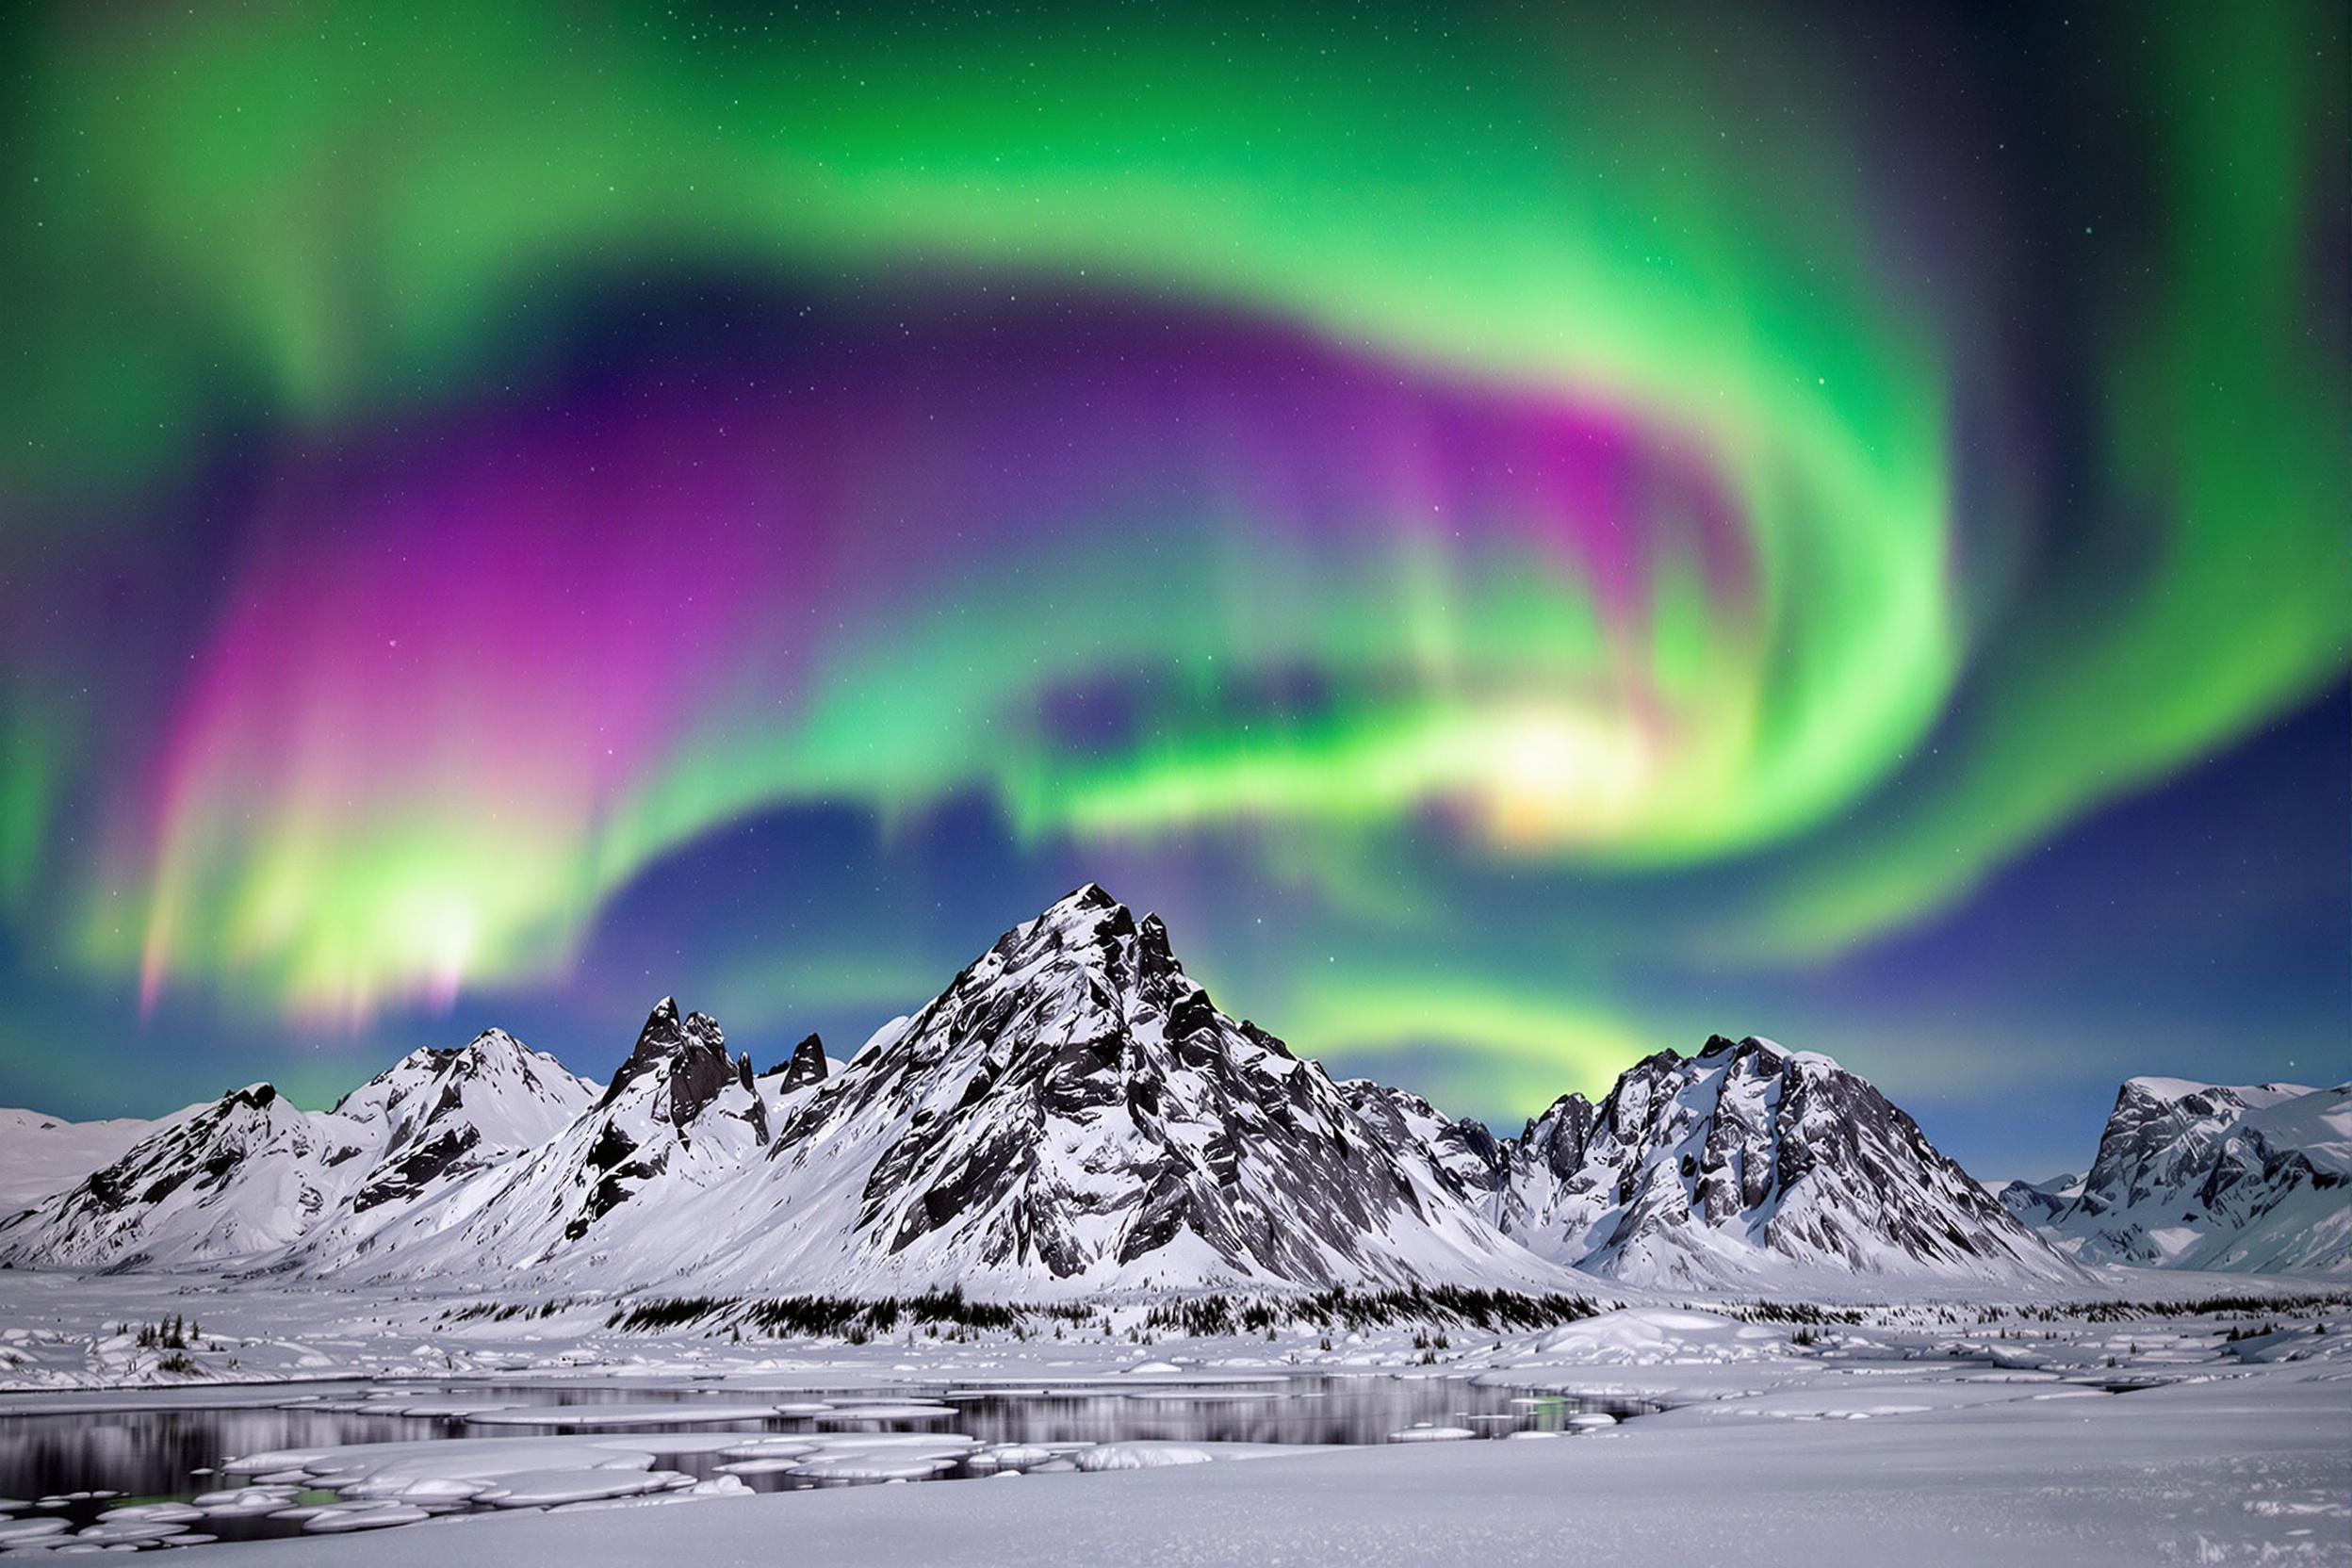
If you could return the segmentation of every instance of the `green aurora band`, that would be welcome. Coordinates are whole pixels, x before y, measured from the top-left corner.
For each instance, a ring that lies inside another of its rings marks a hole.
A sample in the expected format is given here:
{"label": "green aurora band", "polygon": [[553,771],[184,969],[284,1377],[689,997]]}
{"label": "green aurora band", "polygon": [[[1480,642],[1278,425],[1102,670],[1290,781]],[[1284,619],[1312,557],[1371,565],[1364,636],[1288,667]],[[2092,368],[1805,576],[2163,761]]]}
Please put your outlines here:
{"label": "green aurora band", "polygon": [[[328,682],[292,707],[165,689],[180,766],[74,720],[77,653],[12,648],[0,710],[0,891],[21,930],[45,920],[43,872],[76,890],[68,954],[95,973],[212,982],[291,1013],[363,1019],[390,1000],[561,975],[607,897],[713,828],[785,804],[851,803],[897,823],[979,791],[1026,843],[1074,842],[1123,856],[1240,853],[1327,905],[1358,949],[1267,1010],[1312,1050],[1462,1046],[1515,1096],[1592,1085],[1640,1037],[1608,1010],[1609,979],[1459,956],[1445,972],[1400,977],[1382,957],[1507,878],[1556,889],[1563,945],[1643,909],[1656,950],[1756,967],[1837,954],[1948,906],[2003,861],[2103,801],[2177,771],[2343,676],[2352,625],[2352,407],[2326,224],[2344,179],[2342,21],[2287,6],[2227,24],[2180,7],[2148,22],[2157,63],[2111,92],[2148,228],[2101,254],[2130,309],[2086,327],[2097,503],[2082,512],[1970,422],[2003,399],[2001,286],[1952,287],[1952,261],[1875,216],[1899,161],[1868,154],[1879,128],[1835,90],[1847,63],[1718,10],[1596,32],[1496,18],[1344,28],[1305,8],[1237,31],[1188,15],[1075,12],[1034,34],[956,22],[811,24],[786,40],[654,8],[351,5],[160,13],[60,10],[17,21],[24,90],[6,113],[18,221],[0,248],[6,297],[39,302],[1,368],[8,590],[47,596],[66,557],[130,550],[220,442],[261,441],[277,466],[531,388],[564,313],[646,275],[724,270],[881,315],[957,277],[1013,294],[1167,301],[1288,334],[1417,384],[1512,408],[1599,409],[1658,465],[1687,459],[1738,523],[1735,590],[1659,527],[1629,611],[1583,576],[1530,569],[1524,538],[1456,540],[1416,517],[1431,492],[1395,482],[1343,559],[1252,513],[1171,495],[1169,531],[1197,550],[1139,561],[1102,517],[952,572],[786,669],[764,652],[610,776],[585,777],[562,749],[487,791],[466,760],[534,704],[531,689],[411,735],[387,719],[380,776],[357,783],[323,761],[350,690]],[[1149,720],[1127,745],[1063,743],[1033,730],[1038,697],[1105,672],[1150,681]],[[289,525],[246,554],[219,621],[173,657],[237,690],[223,629],[279,577]],[[1329,701],[1277,726],[1234,694],[1301,664],[1328,678]],[[118,767],[140,781],[87,824],[67,807]],[[1714,874],[1703,902],[1654,891],[1691,872]],[[329,627],[286,650],[317,663],[335,647]]]}

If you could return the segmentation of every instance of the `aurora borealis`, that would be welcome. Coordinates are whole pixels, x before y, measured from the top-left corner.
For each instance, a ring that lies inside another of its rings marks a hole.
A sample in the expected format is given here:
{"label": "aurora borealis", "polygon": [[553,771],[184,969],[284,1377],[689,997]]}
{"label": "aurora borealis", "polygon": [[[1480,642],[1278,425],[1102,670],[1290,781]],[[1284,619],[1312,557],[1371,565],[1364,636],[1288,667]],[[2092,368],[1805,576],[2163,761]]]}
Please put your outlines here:
{"label": "aurora borealis", "polygon": [[[601,1073],[652,996],[690,993],[763,1056],[819,1025],[839,1049],[930,993],[999,930],[1086,878],[1168,914],[1181,952],[1224,1001],[1307,1049],[1504,1121],[1715,1027],[1837,1053],[1996,1166],[2073,1147],[2125,1071],[2334,1080],[2344,1057],[2352,580],[2343,8],[1906,14],[1691,8],[1641,23],[1492,9],[777,13],[749,7],[357,4],[24,8],[8,22],[0,544],[0,1099],[88,1113],[151,1111],[265,1073],[314,1097],[493,1021]],[[81,1018],[142,1084],[52,1057],[61,1018]],[[2048,1097],[2043,1123],[1990,1109],[2026,1081]]]}

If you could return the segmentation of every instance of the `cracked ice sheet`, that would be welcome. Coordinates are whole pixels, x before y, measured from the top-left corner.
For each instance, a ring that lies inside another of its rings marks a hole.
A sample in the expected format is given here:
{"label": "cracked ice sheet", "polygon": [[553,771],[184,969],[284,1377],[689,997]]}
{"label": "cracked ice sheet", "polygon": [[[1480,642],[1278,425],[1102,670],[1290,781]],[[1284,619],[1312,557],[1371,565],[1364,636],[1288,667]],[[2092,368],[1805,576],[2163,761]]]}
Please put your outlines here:
{"label": "cracked ice sheet", "polygon": [[[1014,1487],[962,1483],[798,1493],[744,1499],[738,1506],[492,1519],[466,1526],[468,1560],[594,1568],[680,1560],[723,1568],[773,1561],[780,1540],[797,1561],[1074,1568],[1110,1562],[1151,1568],[1280,1560],[1290,1568],[1369,1568],[1443,1560],[1556,1565],[1564,1539],[1629,1568],[1711,1561],[1772,1568],[1900,1560],[1908,1568],[1977,1568],[1993,1561],[2040,1568],[2160,1568],[2169,1563],[2352,1564],[2343,1497],[2352,1475],[2352,1387],[2335,1367],[2259,1367],[2244,1377],[2107,1397],[1953,1406],[1866,1422],[1636,1420],[1600,1439],[1516,1444],[1453,1443],[1325,1450],[1312,1464],[1184,1464],[1116,1475],[1029,1477]],[[416,1568],[447,1560],[448,1544],[422,1528],[356,1537],[327,1553],[315,1542],[234,1544],[205,1548],[209,1568]]]}

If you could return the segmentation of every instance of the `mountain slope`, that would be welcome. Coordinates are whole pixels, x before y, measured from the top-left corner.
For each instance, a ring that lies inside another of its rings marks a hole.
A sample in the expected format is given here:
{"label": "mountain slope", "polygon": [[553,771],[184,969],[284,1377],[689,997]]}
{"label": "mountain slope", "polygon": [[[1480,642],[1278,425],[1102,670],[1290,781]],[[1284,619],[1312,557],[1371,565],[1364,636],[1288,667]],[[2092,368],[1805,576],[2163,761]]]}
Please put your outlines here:
{"label": "mountain slope", "polygon": [[1360,1078],[1337,1085],[1344,1099],[1386,1148],[1408,1165],[1425,1188],[1484,1211],[1507,1168],[1507,1151],[1485,1124],[1470,1118],[1448,1119],[1422,1096]]}
{"label": "mountain slope", "polygon": [[158,1119],[119,1119],[77,1122],[22,1109],[0,1109],[0,1218],[10,1217],[46,1197],[74,1185],[91,1172],[117,1160],[132,1147],[169,1124],[204,1108],[199,1106]]}
{"label": "mountain slope", "polygon": [[2057,1245],[2086,1261],[2156,1267],[2352,1273],[2352,1085],[2318,1089],[2288,1085],[2218,1086],[2148,1076],[2122,1085],[2081,1192],[2042,1221]]}
{"label": "mountain slope", "polygon": [[1574,1095],[1558,1102],[1513,1141],[1494,1210],[1499,1227],[1541,1255],[1581,1269],[1634,1282],[1696,1286],[1797,1282],[1809,1278],[2065,1280],[2076,1271],[1927,1141],[1915,1123],[1869,1084],[1821,1055],[1788,1052],[1769,1040],[1713,1037],[1695,1058],[1665,1051],[1629,1069],[1597,1107]]}

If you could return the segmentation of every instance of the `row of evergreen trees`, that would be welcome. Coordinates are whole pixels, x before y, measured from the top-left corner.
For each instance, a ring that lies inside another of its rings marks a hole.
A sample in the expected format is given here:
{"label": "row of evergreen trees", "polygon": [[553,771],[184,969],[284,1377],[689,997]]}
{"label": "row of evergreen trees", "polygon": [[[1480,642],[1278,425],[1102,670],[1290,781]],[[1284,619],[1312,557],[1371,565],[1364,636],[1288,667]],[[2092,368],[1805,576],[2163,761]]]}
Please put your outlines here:
{"label": "row of evergreen trees", "polygon": [[155,1349],[186,1350],[202,1333],[196,1325],[186,1322],[182,1315],[175,1314],[155,1324],[139,1326],[137,1335],[137,1344],[140,1348]]}

